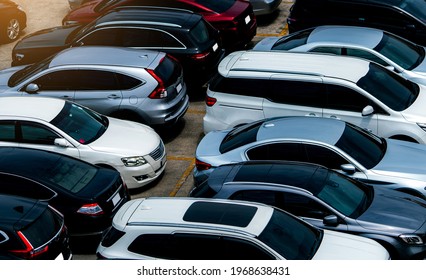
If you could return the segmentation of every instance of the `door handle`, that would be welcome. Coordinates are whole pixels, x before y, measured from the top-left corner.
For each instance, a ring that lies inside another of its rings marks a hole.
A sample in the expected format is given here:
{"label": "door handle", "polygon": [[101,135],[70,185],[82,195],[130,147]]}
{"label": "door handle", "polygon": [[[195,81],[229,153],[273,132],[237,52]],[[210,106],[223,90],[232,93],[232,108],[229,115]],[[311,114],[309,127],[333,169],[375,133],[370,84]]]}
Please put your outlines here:
{"label": "door handle", "polygon": [[316,114],[311,112],[311,113],[305,115],[305,116],[312,117],[316,117]]}
{"label": "door handle", "polygon": [[61,97],[61,98],[69,100],[72,100],[73,99],[72,96],[65,95]]}
{"label": "door handle", "polygon": [[336,117],[338,116],[332,115],[331,114],[330,118],[340,120],[340,118]]}
{"label": "door handle", "polygon": [[110,94],[112,95],[108,95],[108,99],[118,99],[121,97],[115,94]]}

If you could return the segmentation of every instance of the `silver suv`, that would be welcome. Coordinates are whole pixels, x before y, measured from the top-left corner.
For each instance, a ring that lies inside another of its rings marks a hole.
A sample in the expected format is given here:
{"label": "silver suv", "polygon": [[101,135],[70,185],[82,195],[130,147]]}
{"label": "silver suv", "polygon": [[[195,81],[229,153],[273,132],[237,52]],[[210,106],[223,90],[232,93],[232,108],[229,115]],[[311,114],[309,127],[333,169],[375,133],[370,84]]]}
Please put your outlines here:
{"label": "silver suv", "polygon": [[181,65],[173,58],[162,52],[146,50],[139,50],[121,47],[87,46],[88,47],[69,48],[43,61],[27,66],[18,66],[0,71],[0,96],[30,95],[60,98],[73,101],[106,115],[141,122],[152,126],[168,124],[173,124],[184,115],[189,105],[189,99],[187,94]]}
{"label": "silver suv", "polygon": [[229,128],[265,118],[280,116],[307,116],[340,119],[354,124],[380,136],[422,143],[426,143],[426,87],[408,80],[376,63],[359,58],[312,53],[244,51],[232,53],[223,59],[219,65],[217,76],[210,81],[206,98],[206,114],[204,118],[204,132]]}

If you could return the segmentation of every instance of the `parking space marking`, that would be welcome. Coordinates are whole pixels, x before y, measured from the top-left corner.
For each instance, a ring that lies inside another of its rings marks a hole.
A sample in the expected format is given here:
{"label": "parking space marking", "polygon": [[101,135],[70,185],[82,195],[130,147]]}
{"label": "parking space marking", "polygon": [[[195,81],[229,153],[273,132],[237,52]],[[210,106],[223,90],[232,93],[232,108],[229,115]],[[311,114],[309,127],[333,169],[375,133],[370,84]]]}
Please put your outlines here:
{"label": "parking space marking", "polygon": [[195,166],[195,158],[185,157],[179,157],[171,156],[167,158],[169,159],[167,160],[179,160],[190,161],[190,165],[188,167],[184,172],[176,184],[173,190],[169,193],[169,197],[175,197],[187,179],[191,174]]}
{"label": "parking space marking", "polygon": [[277,37],[283,36],[288,34],[288,27],[287,23],[283,29],[282,29],[280,33],[272,34],[274,33],[270,34],[263,34],[261,33],[255,35],[261,37],[266,37],[279,36]]}

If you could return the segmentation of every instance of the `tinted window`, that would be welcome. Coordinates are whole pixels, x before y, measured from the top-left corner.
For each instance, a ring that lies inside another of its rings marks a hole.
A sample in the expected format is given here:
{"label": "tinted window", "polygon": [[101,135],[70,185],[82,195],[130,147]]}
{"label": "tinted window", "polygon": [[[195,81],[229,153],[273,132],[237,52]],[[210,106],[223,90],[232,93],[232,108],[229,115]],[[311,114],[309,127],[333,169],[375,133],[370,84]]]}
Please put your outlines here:
{"label": "tinted window", "polygon": [[269,190],[242,190],[236,192],[231,196],[228,198],[235,200],[241,200],[262,203],[273,206],[281,208],[282,206],[282,197],[279,192],[277,192]]}
{"label": "tinted window", "polygon": [[74,85],[75,82],[78,81],[78,71],[72,71],[66,70],[64,71],[58,71],[49,73],[40,77],[32,82],[38,85],[41,91],[64,91],[73,90],[75,86]]}
{"label": "tinted window", "polygon": [[31,123],[23,122],[20,126],[22,138],[22,142],[25,143],[36,144],[53,145],[56,138],[60,138],[60,136],[51,130],[46,127],[43,126],[35,123]]}
{"label": "tinted window", "polygon": [[258,87],[262,87],[262,92],[266,98],[273,102],[277,103],[298,105],[303,106],[318,107],[322,108],[325,98],[325,89],[323,83],[317,83],[297,81],[279,80],[269,80],[264,83],[260,83]]}
{"label": "tinted window", "polygon": [[363,58],[368,60],[373,61],[384,66],[388,66],[389,64],[383,60],[378,57],[374,54],[368,51],[358,49],[350,48],[346,48],[344,54],[355,57]]}
{"label": "tinted window", "polygon": [[1,122],[0,123],[0,141],[16,141],[15,136],[15,122],[13,121],[3,121]]}
{"label": "tinted window", "polygon": [[272,48],[272,50],[290,50],[292,49],[306,44],[307,40],[313,29],[309,29],[301,32],[297,34],[284,37],[276,42]]}
{"label": "tinted window", "polygon": [[209,30],[205,21],[201,20],[191,29],[190,34],[191,38],[196,42],[199,44],[203,44],[209,41],[210,39],[210,34]]}
{"label": "tinted window", "polygon": [[225,78],[219,74],[215,74],[217,75],[210,81],[209,88],[213,91],[239,95],[266,98],[271,95],[270,84],[267,80],[258,79],[230,78]]}
{"label": "tinted window", "polygon": [[244,125],[238,127],[230,131],[224,139],[220,145],[219,150],[222,154],[232,150],[245,145],[251,143],[255,142],[257,138],[257,133],[260,127],[264,121],[260,120],[261,121],[254,122]]}
{"label": "tinted window", "polygon": [[122,40],[120,45],[126,47],[137,47],[156,48],[160,49],[165,48],[182,48],[185,46],[170,34],[160,30],[147,29],[137,28],[124,28],[119,30]]}
{"label": "tinted window", "polygon": [[0,193],[5,194],[16,195],[31,198],[43,200],[49,200],[57,194],[51,190],[43,185],[29,179],[24,178],[17,175],[6,174],[0,173]]}
{"label": "tinted window", "polygon": [[333,85],[329,84],[331,85],[327,85],[327,101],[326,108],[339,110],[346,111],[361,112],[366,106],[372,104],[366,97],[359,93],[349,88],[337,85]]}
{"label": "tinted window", "polygon": [[401,8],[420,20],[426,23],[426,4],[424,1],[416,0],[406,0],[402,1],[397,1],[400,3],[399,6]]}
{"label": "tinted window", "polygon": [[317,47],[311,50],[310,51],[310,52],[325,53],[338,55],[342,55],[342,48],[340,47]]}
{"label": "tinted window", "polygon": [[319,164],[332,169],[340,169],[341,164],[347,164],[348,162],[347,160],[335,152],[325,147],[314,145],[306,144],[302,144],[306,152],[308,158],[308,162]]}
{"label": "tinted window", "polygon": [[168,56],[166,56],[159,64],[155,69],[154,72],[158,77],[160,77],[166,87],[175,83],[179,79],[182,74],[182,69],[180,65],[177,61],[173,59]]}
{"label": "tinted window", "polygon": [[43,60],[38,63],[31,64],[27,66],[26,66],[22,69],[17,71],[12,75],[8,81],[8,86],[13,87],[24,81],[26,79],[48,68],[50,62],[54,56],[49,57],[44,60]]}
{"label": "tinted window", "polygon": [[123,46],[121,40],[120,34],[120,30],[117,28],[106,28],[108,29],[103,29],[97,30],[91,33],[84,37],[80,40],[84,45],[94,45],[115,46]]}
{"label": "tinted window", "polygon": [[300,150],[300,145],[296,143],[270,143],[272,144],[267,144],[255,147],[247,151],[247,157],[251,160],[281,160],[298,161],[302,161],[307,162],[306,154]]}
{"label": "tinted window", "polygon": [[129,90],[137,87],[145,83],[140,80],[127,75],[122,74],[118,73],[115,73],[115,75],[117,79],[119,85],[119,89],[124,90]]}
{"label": "tinted window", "polygon": [[287,192],[283,192],[283,205],[281,208],[295,215],[302,217],[306,217],[316,219],[322,219],[332,213],[328,209],[307,195],[303,195],[294,193]]}

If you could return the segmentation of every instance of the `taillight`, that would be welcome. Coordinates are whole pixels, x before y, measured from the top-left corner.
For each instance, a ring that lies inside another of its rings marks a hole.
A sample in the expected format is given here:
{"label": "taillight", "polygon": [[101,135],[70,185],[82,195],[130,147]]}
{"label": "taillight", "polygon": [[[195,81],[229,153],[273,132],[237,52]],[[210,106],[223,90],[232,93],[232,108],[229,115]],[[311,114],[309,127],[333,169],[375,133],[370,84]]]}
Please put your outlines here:
{"label": "taillight", "polygon": [[17,234],[23,243],[24,243],[25,249],[19,250],[11,250],[10,252],[20,257],[27,259],[31,259],[36,257],[48,251],[48,245],[46,245],[40,248],[36,249],[34,249],[32,245],[24,235],[21,231],[17,231]]}
{"label": "taillight", "polygon": [[191,55],[191,58],[195,60],[200,61],[205,59],[209,56],[210,52],[209,51],[205,51],[207,52],[199,53]]}
{"label": "taillight", "polygon": [[91,204],[86,204],[79,208],[77,212],[78,213],[91,216],[96,216],[104,214],[103,210],[102,209],[99,205],[98,203],[89,203]]}
{"label": "taillight", "polygon": [[212,107],[217,101],[217,99],[213,97],[211,97],[207,95],[206,94],[205,102],[207,106]]}
{"label": "taillight", "polygon": [[211,168],[212,167],[211,164],[209,164],[205,162],[201,161],[197,159],[196,158],[196,162],[195,164],[198,171],[207,170]]}
{"label": "taillight", "polygon": [[154,99],[159,99],[166,98],[167,96],[167,91],[161,78],[151,69],[147,69],[148,73],[158,82],[158,85],[157,86],[149,96],[149,98]]}

